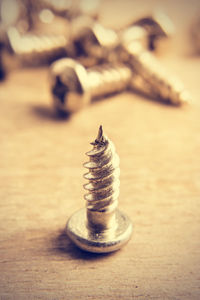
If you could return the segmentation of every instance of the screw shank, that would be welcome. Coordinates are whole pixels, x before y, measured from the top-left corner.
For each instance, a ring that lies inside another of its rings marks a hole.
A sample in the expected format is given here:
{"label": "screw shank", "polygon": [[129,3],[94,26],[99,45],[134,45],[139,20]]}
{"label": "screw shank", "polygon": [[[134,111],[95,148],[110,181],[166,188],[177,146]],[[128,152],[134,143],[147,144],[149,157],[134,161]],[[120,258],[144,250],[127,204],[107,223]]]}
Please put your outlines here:
{"label": "screw shank", "polygon": [[[146,51],[141,47],[136,47],[135,43],[131,43],[123,48],[127,54],[126,60],[131,66],[134,72],[141,77],[149,88],[149,92],[150,91],[160,99],[166,102],[170,103],[174,105],[180,105],[185,102],[189,101],[189,94],[185,90],[182,83],[174,76],[169,76],[166,71],[159,63],[157,60],[150,52]],[[134,81],[132,81],[133,86],[134,88]]]}
{"label": "screw shank", "polygon": [[84,187],[89,193],[85,194],[85,199],[87,202],[87,214],[88,226],[91,230],[98,231],[106,230],[111,228],[115,229],[116,225],[115,214],[118,203],[119,189],[119,158],[115,151],[114,144],[104,136],[98,137],[93,144],[94,146],[93,150],[87,153],[89,157],[89,162],[84,164],[85,167],[89,169],[89,173],[85,174],[85,178],[90,178],[88,184],[84,185]]}
{"label": "screw shank", "polygon": [[120,92],[126,89],[127,85],[128,86],[131,79],[131,71],[128,67],[121,64],[115,64],[111,65],[107,64],[108,65],[103,65],[101,66],[88,69],[88,81],[90,85],[90,93],[92,98],[97,98],[108,95],[114,93]]}

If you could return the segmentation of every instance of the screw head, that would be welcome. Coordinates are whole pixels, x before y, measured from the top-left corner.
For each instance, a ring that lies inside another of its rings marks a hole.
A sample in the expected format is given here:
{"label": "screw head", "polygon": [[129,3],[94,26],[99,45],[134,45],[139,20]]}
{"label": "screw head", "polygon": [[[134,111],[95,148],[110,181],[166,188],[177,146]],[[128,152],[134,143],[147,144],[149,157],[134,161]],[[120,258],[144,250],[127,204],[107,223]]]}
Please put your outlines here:
{"label": "screw head", "polygon": [[155,50],[158,46],[158,42],[159,42],[161,38],[162,40],[168,38],[172,36],[174,32],[174,26],[172,22],[168,17],[168,16],[161,12],[161,11],[157,11],[152,14],[143,17],[134,22],[134,25],[137,25],[143,27],[147,32],[149,36],[149,46],[150,50]]}
{"label": "screw head", "polygon": [[128,217],[120,211],[116,209],[116,225],[104,231],[95,232],[90,229],[87,224],[87,212],[85,208],[78,211],[74,214],[71,217],[68,221],[66,227],[66,232],[70,239],[80,248],[84,250],[89,252],[100,253],[106,253],[115,251],[119,249],[128,242],[131,236],[132,232],[132,225]]}
{"label": "screw head", "polygon": [[77,49],[77,56],[85,55],[96,58],[98,63],[98,60],[103,61],[107,58],[111,50],[112,50],[117,46],[119,42],[119,38],[117,34],[114,30],[106,28],[99,23],[94,21],[94,20],[87,16],[80,16],[73,21],[72,26],[72,32],[71,37],[75,44]]}
{"label": "screw head", "polygon": [[88,78],[86,69],[80,64],[74,60],[68,58],[64,58],[54,62],[51,66],[50,71],[51,91],[53,95],[53,98],[56,109],[59,111],[67,113],[72,113],[80,109],[84,106],[90,101],[90,97],[87,78]]}

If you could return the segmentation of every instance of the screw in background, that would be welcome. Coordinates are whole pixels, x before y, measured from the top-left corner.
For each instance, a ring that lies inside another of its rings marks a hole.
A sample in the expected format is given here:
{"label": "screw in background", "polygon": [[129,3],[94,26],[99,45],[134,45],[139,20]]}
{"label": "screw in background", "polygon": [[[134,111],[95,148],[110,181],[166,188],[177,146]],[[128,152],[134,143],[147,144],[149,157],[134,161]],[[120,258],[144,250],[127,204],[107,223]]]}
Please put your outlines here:
{"label": "screw in background", "polygon": [[50,69],[50,78],[51,92],[53,97],[54,105],[58,112],[71,113],[75,112],[87,105],[94,99],[114,93],[116,93],[125,90],[131,80],[132,74],[130,68],[120,63],[111,64],[107,64],[90,68],[86,70],[83,66],[74,60],[69,58],[63,58],[53,63]]}
{"label": "screw in background", "polygon": [[48,64],[59,58],[63,57],[67,55],[71,55],[73,52],[73,48],[71,44],[67,38],[63,35],[49,34],[38,35],[30,32],[22,35],[19,32],[16,27],[10,27],[8,31],[8,39],[11,52],[15,55],[17,60],[23,65],[35,66],[43,64]]}
{"label": "screw in background", "polygon": [[[128,66],[132,68],[133,74],[135,73],[137,77],[142,79],[142,82],[146,82],[146,84],[152,91],[152,96],[161,101],[167,103],[177,106],[187,103],[191,101],[189,93],[185,90],[184,86],[180,80],[174,76],[168,75],[167,71],[159,63],[159,62],[154,55],[147,51],[140,45],[133,42],[131,43],[122,45],[119,51],[124,63],[127,63]],[[132,87],[134,87],[134,82],[132,82]]]}
{"label": "screw in background", "polygon": [[[28,2],[28,0],[8,0],[10,1],[3,0],[0,4],[0,16],[2,23],[0,27],[1,38],[0,42],[3,47],[1,47],[1,55],[4,62],[4,68],[6,72],[16,67],[27,66],[37,66],[51,63],[55,60],[65,56],[70,56],[74,55],[74,48],[67,35],[68,28],[66,20],[60,18],[56,18],[52,15],[51,22],[50,19],[48,25],[44,26],[42,22],[37,22],[36,23],[35,17],[38,13],[34,10],[29,12],[30,7],[34,6],[32,1]],[[40,23],[40,27],[37,29],[38,23]],[[59,29],[64,27],[64,30]],[[26,31],[30,29],[32,31]],[[40,33],[37,33],[38,29]]]}
{"label": "screw in background", "polygon": [[105,136],[103,134],[102,126],[100,126],[97,138],[91,144],[93,145],[93,149],[85,154],[89,157],[89,161],[83,165],[90,171],[83,176],[90,182],[84,185],[84,187],[88,192],[84,197],[87,203],[85,208],[78,211],[70,217],[67,223],[66,230],[68,236],[77,246],[84,250],[91,252],[100,253],[111,252],[117,250],[127,243],[131,236],[132,232],[132,224],[127,216],[117,209],[118,203],[120,181],[119,180],[120,171],[119,166],[119,158],[115,151],[115,148],[112,142]]}

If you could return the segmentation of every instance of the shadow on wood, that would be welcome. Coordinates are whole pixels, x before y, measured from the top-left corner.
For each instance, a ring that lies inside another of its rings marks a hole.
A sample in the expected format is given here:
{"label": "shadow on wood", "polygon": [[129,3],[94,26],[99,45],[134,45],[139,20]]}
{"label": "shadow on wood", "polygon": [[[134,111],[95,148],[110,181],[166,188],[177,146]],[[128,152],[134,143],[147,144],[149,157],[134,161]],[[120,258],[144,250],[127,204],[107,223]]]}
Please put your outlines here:
{"label": "shadow on wood", "polygon": [[64,255],[62,254],[66,254],[66,256],[70,256],[71,259],[94,260],[99,259],[103,259],[109,256],[114,254],[116,252],[110,253],[102,253],[104,254],[93,253],[87,252],[80,249],[75,245],[73,244],[66,234],[64,230],[61,230],[56,237],[52,239],[52,244],[53,248],[51,248],[52,255],[53,254],[58,254],[62,256]]}
{"label": "shadow on wood", "polygon": [[35,105],[36,106],[32,106],[31,111],[39,118],[45,120],[51,120],[60,122],[64,121],[66,122],[69,118],[70,120],[70,114],[65,113],[60,111],[55,111],[53,108],[51,109],[47,107],[43,106]]}

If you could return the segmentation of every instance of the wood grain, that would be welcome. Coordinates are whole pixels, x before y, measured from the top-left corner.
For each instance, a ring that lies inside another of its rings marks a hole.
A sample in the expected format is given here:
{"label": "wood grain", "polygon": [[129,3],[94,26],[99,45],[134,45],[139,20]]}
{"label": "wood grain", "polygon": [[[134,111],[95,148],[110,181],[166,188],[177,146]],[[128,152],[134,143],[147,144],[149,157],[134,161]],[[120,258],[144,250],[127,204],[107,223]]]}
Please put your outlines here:
{"label": "wood grain", "polygon": [[[160,58],[162,62],[180,76],[190,90],[194,100],[190,106],[175,108],[157,103],[127,92],[95,103],[66,120],[57,118],[53,111],[48,84],[48,73],[46,69],[22,70],[15,70],[0,87],[0,97],[1,101],[0,120],[1,136],[0,159],[0,300],[19,299],[119,299],[200,299],[200,293],[200,160],[200,107],[199,96],[200,58],[175,54],[177,50]],[[84,206],[83,193],[83,163],[87,159],[84,153],[91,148],[89,144],[96,135],[99,124],[103,124],[106,133],[115,144],[121,160],[121,177],[120,208],[128,214],[134,223],[134,233],[129,243],[118,252],[107,255],[96,255],[83,252],[74,246],[65,235],[64,230],[67,219],[75,210]]]}

